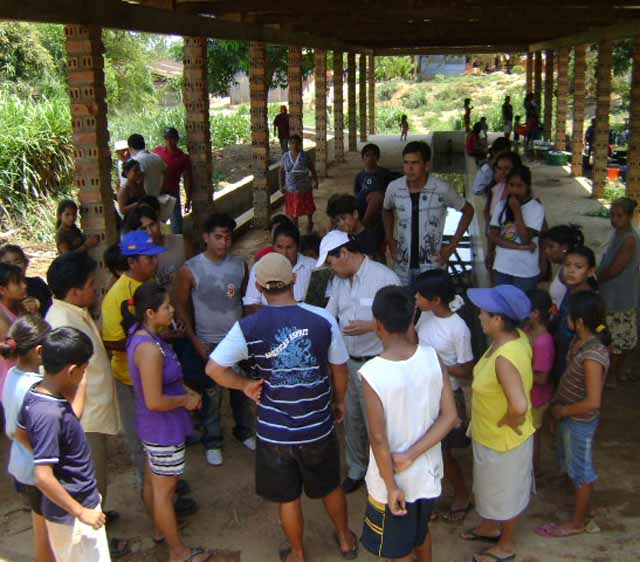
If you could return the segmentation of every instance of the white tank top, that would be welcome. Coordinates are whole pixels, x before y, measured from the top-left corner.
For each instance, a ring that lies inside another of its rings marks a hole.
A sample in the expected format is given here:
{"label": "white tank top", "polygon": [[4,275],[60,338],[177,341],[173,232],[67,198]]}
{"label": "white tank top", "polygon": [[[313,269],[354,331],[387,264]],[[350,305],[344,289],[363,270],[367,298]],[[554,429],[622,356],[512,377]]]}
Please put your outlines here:
{"label": "white tank top", "polygon": [[[359,372],[362,377],[377,394],[384,408],[387,434],[391,453],[406,451],[425,434],[439,416],[441,395],[443,386],[443,376],[437,354],[433,348],[419,345],[414,355],[405,361],[392,361],[377,357],[364,364]],[[396,474],[396,482],[403,491],[407,502],[438,497],[441,493],[441,480],[443,476],[443,466],[440,442],[420,457],[406,470]],[[368,493],[378,502],[387,503],[387,490],[378,468],[371,450],[366,479]]]}

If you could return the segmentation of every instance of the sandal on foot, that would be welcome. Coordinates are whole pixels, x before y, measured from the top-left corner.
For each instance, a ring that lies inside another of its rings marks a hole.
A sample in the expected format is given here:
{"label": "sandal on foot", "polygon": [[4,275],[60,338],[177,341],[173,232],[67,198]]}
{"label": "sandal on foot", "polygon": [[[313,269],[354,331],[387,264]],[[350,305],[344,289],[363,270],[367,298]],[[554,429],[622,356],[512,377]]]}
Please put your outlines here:
{"label": "sandal on foot", "polygon": [[565,529],[558,525],[554,523],[549,523],[535,529],[534,532],[538,535],[545,538],[563,538],[577,535],[585,533],[585,529],[584,528],[580,530],[576,529]]}
{"label": "sandal on foot", "polygon": [[446,520],[452,522],[456,522],[464,520],[467,514],[472,508],[471,502],[469,502],[464,506],[455,508],[452,506],[448,511],[441,514],[441,517]]}
{"label": "sandal on foot", "polygon": [[115,559],[124,556],[130,552],[129,544],[127,540],[115,538],[111,538],[109,541],[109,546],[110,556]]}
{"label": "sandal on foot", "polygon": [[213,553],[209,551],[205,551],[202,547],[196,547],[191,549],[191,552],[189,557],[183,560],[183,562],[194,562],[197,556],[204,554],[208,556],[199,562],[206,562],[210,560],[213,555]]}
{"label": "sandal on foot", "polygon": [[476,533],[474,529],[464,530],[460,536],[463,540],[470,541],[477,541],[491,543],[498,543],[501,537],[501,534],[495,536],[491,536],[481,535]]}
{"label": "sandal on foot", "polygon": [[482,556],[487,557],[497,562],[508,562],[516,559],[516,553],[502,557],[499,556],[486,550],[478,553],[473,556],[472,562],[480,562],[476,556]]}
{"label": "sandal on foot", "polygon": [[292,548],[287,544],[282,546],[278,549],[278,554],[280,562],[285,562],[292,551]]}
{"label": "sandal on foot", "polygon": [[354,549],[347,551],[342,551],[339,536],[337,532],[333,533],[334,540],[338,547],[341,555],[343,559],[348,560],[354,560],[358,555],[358,540],[356,536],[353,532],[351,534],[354,540]]}

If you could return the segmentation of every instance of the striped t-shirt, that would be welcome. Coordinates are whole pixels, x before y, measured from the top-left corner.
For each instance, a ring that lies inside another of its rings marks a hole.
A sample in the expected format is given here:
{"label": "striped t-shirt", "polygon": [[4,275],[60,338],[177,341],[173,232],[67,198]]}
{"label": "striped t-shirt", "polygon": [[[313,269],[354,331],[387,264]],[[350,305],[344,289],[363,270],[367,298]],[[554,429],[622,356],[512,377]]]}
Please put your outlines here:
{"label": "striped t-shirt", "polygon": [[[560,380],[553,402],[562,405],[570,405],[585,400],[587,395],[584,365],[585,360],[592,360],[602,365],[604,370],[602,383],[609,367],[610,360],[607,348],[599,339],[595,337],[578,347],[578,338],[574,337],[567,356],[567,367]],[[591,421],[599,416],[599,410],[595,409],[579,416],[571,416],[575,420],[586,422]]]}
{"label": "striped t-shirt", "polygon": [[264,380],[261,401],[257,408],[257,437],[264,442],[279,445],[301,445],[318,441],[330,435],[334,428],[334,420],[331,408],[332,388],[327,364],[343,364],[347,362],[348,356],[340,331],[334,318],[324,309],[302,303],[295,305],[263,307],[260,311],[237,322],[211,354],[211,359],[220,365],[231,366],[243,360],[248,360],[251,376]]}

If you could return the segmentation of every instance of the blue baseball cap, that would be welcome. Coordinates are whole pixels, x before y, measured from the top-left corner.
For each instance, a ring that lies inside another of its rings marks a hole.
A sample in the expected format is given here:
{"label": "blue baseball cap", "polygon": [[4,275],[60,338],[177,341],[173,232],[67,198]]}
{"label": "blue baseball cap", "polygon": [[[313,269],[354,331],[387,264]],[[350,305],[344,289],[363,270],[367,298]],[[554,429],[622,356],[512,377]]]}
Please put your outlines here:
{"label": "blue baseball cap", "polygon": [[512,285],[499,285],[492,288],[475,288],[467,290],[467,296],[475,306],[492,314],[501,314],[513,320],[523,320],[529,317],[531,312],[531,304],[529,299],[525,292],[518,288]]}
{"label": "blue baseball cap", "polygon": [[157,255],[166,251],[167,248],[155,244],[150,236],[147,232],[140,230],[134,230],[136,231],[131,231],[124,235],[120,242],[120,249],[123,256],[130,256],[143,255],[150,256]]}

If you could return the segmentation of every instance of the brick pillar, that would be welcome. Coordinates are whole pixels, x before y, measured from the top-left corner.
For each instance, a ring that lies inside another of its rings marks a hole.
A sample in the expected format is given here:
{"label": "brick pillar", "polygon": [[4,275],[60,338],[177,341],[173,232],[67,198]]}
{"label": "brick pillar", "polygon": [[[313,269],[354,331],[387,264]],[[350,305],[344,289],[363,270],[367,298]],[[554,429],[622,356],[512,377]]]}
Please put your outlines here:
{"label": "brick pillar", "polygon": [[542,92],[542,51],[535,51],[534,72],[534,87],[533,91],[535,100],[539,111],[541,110]]}
{"label": "brick pillar", "polygon": [[533,63],[534,53],[528,52],[526,56],[526,93],[533,92]]}
{"label": "brick pillar", "polygon": [[302,51],[300,47],[289,47],[288,52],[288,97],[289,111],[290,133],[303,136],[303,110],[302,87]]}
{"label": "brick pillar", "polygon": [[554,81],[554,50],[545,50],[545,73],[544,96],[544,120],[543,118],[544,136],[545,140],[550,140],[552,136],[553,95]]}
{"label": "brick pillar", "polygon": [[639,203],[635,211],[634,221],[636,225],[640,224],[640,36],[636,36],[634,44],[633,59],[633,68],[631,86],[631,95],[629,115],[630,129],[630,133],[628,157],[628,167],[626,195]]}
{"label": "brick pillar", "polygon": [[187,145],[192,164],[193,176],[192,194],[193,234],[193,240],[197,246],[201,246],[201,235],[203,226],[208,216],[213,210],[213,193],[212,178],[213,164],[209,114],[208,70],[207,61],[207,37],[184,37],[183,62],[183,101],[186,111]]}
{"label": "brick pillar", "polygon": [[270,197],[268,181],[269,149],[269,129],[267,123],[267,95],[265,79],[266,46],[264,42],[250,42],[249,51],[250,112],[251,116],[252,142],[253,194],[254,221],[257,228],[268,229],[270,216]]}
{"label": "brick pillar", "polygon": [[333,56],[333,72],[334,102],[334,160],[337,162],[344,162],[344,120],[343,107],[344,103],[343,94],[343,73],[344,69],[343,62],[343,51],[334,51]]}
{"label": "brick pillar", "polygon": [[360,129],[360,142],[367,142],[367,72],[367,57],[364,53],[359,56],[359,97]]}
{"label": "brick pillar", "polygon": [[357,117],[356,94],[356,62],[355,53],[349,52],[347,57],[348,63],[348,129],[348,151],[357,151]]}
{"label": "brick pillar", "polygon": [[316,49],[314,53],[315,63],[315,99],[316,121],[316,142],[315,165],[317,173],[320,178],[327,177],[327,81],[326,77],[327,71],[327,55],[326,50]]}
{"label": "brick pillar", "polygon": [[598,46],[598,58],[596,74],[597,79],[596,90],[596,117],[594,151],[594,161],[592,179],[592,197],[599,198],[603,197],[607,176],[608,145],[609,135],[609,122],[612,61],[612,41],[601,41]]}
{"label": "brick pillar", "polygon": [[568,106],[568,94],[569,88],[568,75],[569,48],[564,48],[559,50],[557,76],[557,95],[556,118],[556,124],[555,147],[558,150],[565,150],[566,142],[566,122]]}
{"label": "brick pillar", "polygon": [[68,76],[74,150],[75,173],[74,177],[79,193],[82,231],[91,236],[96,235],[100,238],[97,247],[91,250],[91,255],[98,261],[97,286],[100,301],[104,295],[111,280],[111,275],[104,265],[102,255],[107,245],[115,241],[117,237],[111,178],[112,163],[110,154],[104,69],[104,49],[100,27],[70,25],[65,27]]}
{"label": "brick pillar", "polygon": [[574,47],[574,94],[573,123],[571,145],[572,149],[571,170],[573,176],[583,176],[583,170],[584,128],[585,106],[585,95],[586,49],[585,45],[580,45]]}
{"label": "brick pillar", "polygon": [[375,134],[376,129],[375,122],[376,117],[375,104],[375,55],[369,55],[368,60],[369,65],[368,66],[368,124],[369,134]]}

